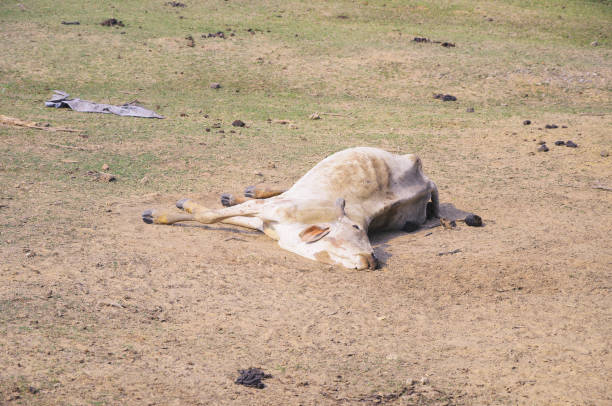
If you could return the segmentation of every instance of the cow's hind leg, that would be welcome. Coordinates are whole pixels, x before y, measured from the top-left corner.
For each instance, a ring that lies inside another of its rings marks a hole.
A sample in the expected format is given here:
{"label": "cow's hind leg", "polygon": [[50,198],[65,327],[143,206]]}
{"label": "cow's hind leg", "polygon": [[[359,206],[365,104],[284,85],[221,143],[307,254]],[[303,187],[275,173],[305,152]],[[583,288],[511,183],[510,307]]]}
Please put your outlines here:
{"label": "cow's hind leg", "polygon": [[232,194],[226,193],[221,195],[221,204],[225,207],[235,206],[236,205],[241,204],[249,200],[253,200],[251,198],[239,196]]}
{"label": "cow's hind leg", "polygon": [[262,199],[273,197],[282,194],[287,190],[280,189],[277,187],[270,185],[262,184],[258,184],[253,186],[249,186],[245,188],[244,196],[249,198]]}
{"label": "cow's hind leg", "polygon": [[259,184],[257,185],[245,187],[244,197],[228,193],[221,195],[221,204],[226,207],[229,207],[240,204],[252,199],[264,199],[276,196],[285,192],[284,190],[274,186],[263,184]]}

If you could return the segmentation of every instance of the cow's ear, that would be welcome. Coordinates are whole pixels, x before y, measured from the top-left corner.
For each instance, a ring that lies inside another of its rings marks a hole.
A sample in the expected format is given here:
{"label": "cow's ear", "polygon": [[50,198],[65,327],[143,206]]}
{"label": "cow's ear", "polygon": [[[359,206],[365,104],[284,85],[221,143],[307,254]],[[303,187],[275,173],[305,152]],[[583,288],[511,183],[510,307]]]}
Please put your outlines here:
{"label": "cow's ear", "polygon": [[336,212],[337,218],[340,218],[346,215],[345,211],[345,207],[346,203],[344,198],[338,198],[336,201]]}
{"label": "cow's ear", "polygon": [[307,243],[311,243],[315,242],[319,240],[329,233],[330,229],[329,226],[312,225],[308,227],[300,232],[299,236],[301,240]]}

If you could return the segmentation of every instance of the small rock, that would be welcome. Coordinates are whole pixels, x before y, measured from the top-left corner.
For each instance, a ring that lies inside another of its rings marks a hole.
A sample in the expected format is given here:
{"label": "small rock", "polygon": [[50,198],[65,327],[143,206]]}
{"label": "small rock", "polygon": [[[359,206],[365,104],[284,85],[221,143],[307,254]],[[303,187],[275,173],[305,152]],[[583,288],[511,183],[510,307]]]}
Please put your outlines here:
{"label": "small rock", "polygon": [[101,170],[106,171],[110,169],[108,168],[110,168],[108,164],[103,164],[101,168]]}
{"label": "small rock", "polygon": [[149,180],[147,176],[145,176],[139,180],[139,183],[144,184],[148,183]]}
{"label": "small rock", "polygon": [[599,45],[599,42],[598,41],[594,41],[589,44],[594,47],[595,47]]}
{"label": "small rock", "polygon": [[530,125],[531,123],[531,121],[529,120],[524,120],[523,123],[523,125]]}
{"label": "small rock", "polygon": [[246,124],[242,121],[240,120],[236,120],[232,122],[232,126],[237,127],[244,127],[245,125]]}
{"label": "small rock", "polygon": [[428,385],[430,381],[428,377],[422,377],[420,381],[421,384],[424,385]]}
{"label": "small rock", "polygon": [[320,120],[321,118],[320,114],[316,112],[314,113],[313,113],[308,117],[312,120]]}
{"label": "small rock", "polygon": [[556,129],[559,127],[555,124],[546,124],[545,127],[547,129]]}
{"label": "small rock", "polygon": [[481,227],[483,224],[481,217],[477,215],[473,214],[469,214],[469,215],[465,217],[465,222],[468,226],[475,227]]}
{"label": "small rock", "polygon": [[549,150],[549,148],[545,145],[547,144],[545,144],[541,145],[538,149],[538,152],[548,152]]}
{"label": "small rock", "polygon": [[536,143],[539,145],[543,145],[547,142],[545,141],[541,140]]}
{"label": "small rock", "polygon": [[603,157],[607,157],[609,156],[609,152],[605,150],[603,150],[600,152],[600,156]]}
{"label": "small rock", "polygon": [[565,147],[576,148],[579,146],[573,142],[574,141],[568,140],[565,145],[567,146]]}
{"label": "small rock", "polygon": [[210,86],[210,88],[214,89],[218,89],[222,87],[221,86],[220,83],[211,83]]}
{"label": "small rock", "polygon": [[563,125],[560,127],[565,129],[569,127],[565,125],[564,125]]}
{"label": "small rock", "polygon": [[560,146],[565,145],[565,141],[559,140],[557,141],[555,141],[555,145]]}
{"label": "small rock", "polygon": [[472,113],[475,111],[473,107],[469,107],[465,110],[467,111],[465,112]]}

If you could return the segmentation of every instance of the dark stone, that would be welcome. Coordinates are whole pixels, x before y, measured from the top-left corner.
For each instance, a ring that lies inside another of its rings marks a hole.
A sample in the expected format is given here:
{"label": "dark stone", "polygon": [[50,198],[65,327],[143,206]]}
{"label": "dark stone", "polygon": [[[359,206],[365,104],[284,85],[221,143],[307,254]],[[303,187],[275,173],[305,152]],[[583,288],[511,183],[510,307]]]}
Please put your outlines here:
{"label": "dark stone", "polygon": [[236,380],[235,383],[238,384],[259,389],[265,388],[265,385],[262,381],[262,379],[267,379],[272,377],[272,375],[264,373],[260,368],[250,368],[247,370],[240,370],[238,371],[240,375]]}
{"label": "dark stone", "polygon": [[523,125],[529,125],[531,124],[531,120],[525,120],[524,122],[523,120]]}
{"label": "dark stone", "polygon": [[245,125],[246,124],[242,121],[240,120],[236,120],[232,122],[232,126],[237,127],[244,127]]}
{"label": "dark stone", "polygon": [[545,145],[547,144],[543,144],[538,148],[538,152],[548,152],[549,150],[549,148]]}
{"label": "dark stone", "polygon": [[557,141],[555,141],[555,145],[560,146],[565,145],[565,141],[559,140]]}
{"label": "dark stone", "polygon": [[80,22],[78,21],[62,21],[61,24],[66,25],[80,25]]}
{"label": "dark stone", "polygon": [[169,1],[171,2],[167,2],[164,4],[174,7],[185,7],[187,6],[183,3],[175,1]]}
{"label": "dark stone", "polygon": [[443,47],[455,47],[455,44],[454,43],[446,42],[442,42],[441,45]]}
{"label": "dark stone", "polygon": [[423,37],[416,37],[412,40],[415,42],[422,43],[429,42],[431,41],[427,38]]}
{"label": "dark stone", "polygon": [[565,145],[568,147],[572,148],[576,148],[579,146],[573,142],[574,141],[568,140]]}
{"label": "dark stone", "polygon": [[472,113],[475,111],[473,107],[469,107],[465,110],[467,111],[465,112]]}
{"label": "dark stone", "polygon": [[545,127],[547,129],[556,129],[559,127],[555,124],[546,124]]}
{"label": "dark stone", "polygon": [[469,214],[465,219],[465,223],[469,226],[474,227],[481,227],[483,224],[481,217],[477,215],[473,214]]}

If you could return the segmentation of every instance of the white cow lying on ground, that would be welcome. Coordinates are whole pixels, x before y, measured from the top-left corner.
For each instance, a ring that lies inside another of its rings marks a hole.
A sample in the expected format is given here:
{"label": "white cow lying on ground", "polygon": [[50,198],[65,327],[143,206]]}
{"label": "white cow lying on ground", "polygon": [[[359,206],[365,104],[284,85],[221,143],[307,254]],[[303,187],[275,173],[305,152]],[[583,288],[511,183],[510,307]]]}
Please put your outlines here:
{"label": "white cow lying on ground", "polygon": [[395,155],[380,149],[364,147],[343,150],[331,155],[312,168],[287,191],[275,190],[261,185],[248,188],[245,193],[246,198],[237,198],[231,195],[223,195],[222,202],[227,208],[212,210],[187,199],[178,201],[176,206],[186,212],[177,213],[148,210],[143,213],[142,218],[146,223],[171,224],[181,221],[196,221],[206,224],[220,222],[259,230],[278,241],[280,247],[307,258],[330,264],[337,264],[354,269],[377,268],[377,261],[368,237],[368,232],[374,230],[413,230],[426,222],[427,218],[437,217],[440,213],[437,186],[423,174],[420,159],[415,155]]}

